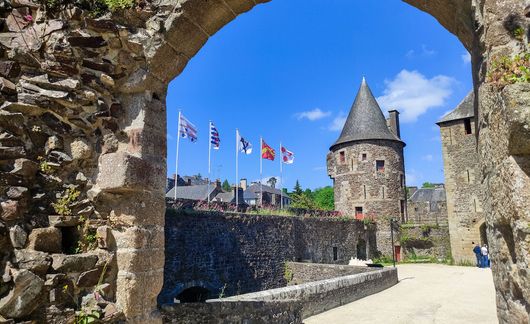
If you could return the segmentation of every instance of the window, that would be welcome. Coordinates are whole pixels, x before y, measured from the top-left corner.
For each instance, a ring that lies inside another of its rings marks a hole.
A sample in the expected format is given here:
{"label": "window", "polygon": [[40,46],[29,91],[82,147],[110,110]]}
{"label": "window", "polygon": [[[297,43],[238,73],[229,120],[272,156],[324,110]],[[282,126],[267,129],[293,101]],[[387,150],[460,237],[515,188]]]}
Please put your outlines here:
{"label": "window", "polygon": [[337,247],[333,247],[333,261],[337,261],[338,259],[338,249]]}
{"label": "window", "polygon": [[405,202],[404,200],[400,200],[400,212],[403,223],[405,220]]}
{"label": "window", "polygon": [[366,189],[366,185],[363,185],[363,187],[364,199],[368,198],[367,197]]}
{"label": "window", "polygon": [[362,153],[361,158],[362,161],[366,161],[367,159],[367,154],[366,153]]}
{"label": "window", "polygon": [[341,164],[345,163],[345,153],[344,151],[340,151],[339,154],[339,160]]}
{"label": "window", "polygon": [[464,120],[465,133],[468,134],[472,134],[471,124],[471,120],[469,118]]}
{"label": "window", "polygon": [[405,181],[404,180],[404,175],[401,174],[400,177],[400,185],[402,189],[404,186]]}
{"label": "window", "polygon": [[385,199],[385,188],[383,185],[382,190],[382,199]]}
{"label": "window", "polygon": [[360,220],[364,219],[363,210],[363,208],[361,207],[355,207],[355,219]]}
{"label": "window", "polygon": [[467,180],[469,184],[470,182],[470,173],[468,169],[467,171]]}
{"label": "window", "polygon": [[376,171],[380,173],[384,173],[385,171],[385,161],[383,160],[376,160]]}

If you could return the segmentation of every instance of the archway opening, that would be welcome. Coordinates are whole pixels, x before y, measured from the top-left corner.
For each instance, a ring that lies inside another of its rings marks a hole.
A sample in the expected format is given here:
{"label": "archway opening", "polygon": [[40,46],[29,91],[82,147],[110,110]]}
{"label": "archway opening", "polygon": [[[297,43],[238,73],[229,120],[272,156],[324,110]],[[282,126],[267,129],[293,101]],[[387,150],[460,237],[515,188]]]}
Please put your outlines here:
{"label": "archway opening", "polygon": [[484,223],[480,225],[479,229],[480,235],[481,245],[488,245],[487,234],[487,227],[485,221]]}
{"label": "archway opening", "polygon": [[367,245],[365,240],[363,239],[359,239],[356,249],[357,249],[357,259],[364,260],[368,259],[367,258]]}
{"label": "archway opening", "polygon": [[194,286],[194,287],[187,288],[177,295],[175,299],[179,301],[181,303],[200,303],[204,302],[209,298],[210,292],[209,290],[203,287],[198,286]]}

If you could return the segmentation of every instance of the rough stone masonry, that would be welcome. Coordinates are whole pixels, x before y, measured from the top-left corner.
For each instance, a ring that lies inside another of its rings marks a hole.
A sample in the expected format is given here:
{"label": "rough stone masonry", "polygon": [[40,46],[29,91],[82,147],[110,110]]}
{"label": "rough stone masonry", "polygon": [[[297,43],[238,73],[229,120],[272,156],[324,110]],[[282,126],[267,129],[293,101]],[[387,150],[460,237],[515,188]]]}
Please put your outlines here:
{"label": "rough stone masonry", "polygon": [[[72,3],[47,12],[41,4],[26,0],[5,0],[0,3],[0,235],[2,282],[0,290],[0,313],[3,317],[32,319],[37,314],[65,313],[69,302],[59,298],[62,279],[67,282],[65,293],[81,299],[96,286],[81,287],[80,275],[107,264],[107,301],[114,301],[130,323],[160,322],[156,299],[163,283],[164,245],[164,206],[166,127],[165,100],[168,82],[182,72],[187,63],[216,31],[263,0],[174,0],[138,1],[133,8],[112,13],[107,12],[95,20],[87,11]],[[471,54],[476,101],[475,110],[482,182],[485,186],[484,209],[491,248],[499,317],[502,323],[528,322],[530,310],[530,273],[528,269],[530,236],[530,84],[510,76],[501,63],[528,52],[528,0],[406,0],[412,5],[431,14],[450,32],[458,37]],[[36,310],[43,305],[47,307],[44,313]]]}

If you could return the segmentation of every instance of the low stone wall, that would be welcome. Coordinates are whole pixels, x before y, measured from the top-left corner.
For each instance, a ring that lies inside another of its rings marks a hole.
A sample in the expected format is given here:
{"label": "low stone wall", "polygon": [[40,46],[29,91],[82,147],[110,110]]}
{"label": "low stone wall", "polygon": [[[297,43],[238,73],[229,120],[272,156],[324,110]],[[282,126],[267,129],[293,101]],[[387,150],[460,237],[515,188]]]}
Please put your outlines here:
{"label": "low stone wall", "polygon": [[166,214],[164,287],[158,298],[159,304],[172,303],[176,297],[188,288],[199,287],[208,291],[207,298],[216,298],[220,295],[229,296],[287,286],[285,271],[285,261],[307,261],[319,263],[347,264],[351,257],[356,257],[358,245],[368,250],[374,235],[361,221],[330,218],[252,215],[212,212],[195,212],[189,213],[169,210]]}
{"label": "low stone wall", "polygon": [[301,303],[293,300],[287,301],[276,301],[272,302],[256,301],[225,301],[216,300],[205,303],[171,304],[162,306],[161,311],[164,323],[194,324],[197,323],[205,324],[230,323],[246,323],[297,324],[302,323],[302,318],[301,311],[302,307]]}
{"label": "low stone wall", "polygon": [[397,272],[397,268],[384,268],[372,271],[341,277],[306,283],[298,285],[230,297],[223,299],[225,302],[254,300],[255,301],[265,301],[296,300],[302,302],[302,319],[354,301],[367,296],[381,291],[395,285],[398,281]]}
{"label": "low stone wall", "polygon": [[374,268],[344,265],[321,264],[309,263],[289,262],[286,264],[285,275],[289,286],[302,284],[303,283],[317,281],[362,273],[364,273],[377,270]]}
{"label": "low stone wall", "polygon": [[442,260],[449,260],[451,257],[451,247],[450,243],[449,230],[447,226],[437,225],[409,225],[401,227],[400,239],[404,258],[412,259],[415,258],[434,258]]}

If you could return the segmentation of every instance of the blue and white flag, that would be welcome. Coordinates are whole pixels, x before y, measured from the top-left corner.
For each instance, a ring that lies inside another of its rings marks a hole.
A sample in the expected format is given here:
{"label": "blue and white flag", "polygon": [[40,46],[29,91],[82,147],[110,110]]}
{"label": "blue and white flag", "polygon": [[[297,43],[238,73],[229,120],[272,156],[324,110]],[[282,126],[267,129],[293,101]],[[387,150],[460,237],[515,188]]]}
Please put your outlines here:
{"label": "blue and white flag", "polygon": [[181,114],[180,115],[179,125],[180,133],[179,135],[183,138],[189,138],[189,140],[193,143],[197,141],[197,128],[190,122]]}
{"label": "blue and white flag", "polygon": [[218,150],[220,146],[220,138],[219,133],[215,126],[213,122],[210,122],[210,142],[213,148],[213,149]]}
{"label": "blue and white flag", "polygon": [[238,140],[238,147],[239,151],[248,155],[249,154],[251,154],[252,150],[252,146],[250,142],[246,141],[243,137],[240,136],[239,132],[237,132]]}

